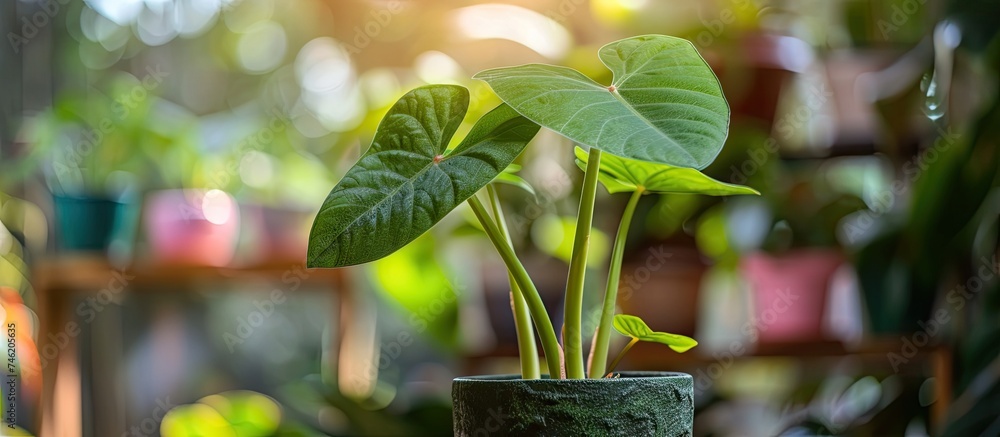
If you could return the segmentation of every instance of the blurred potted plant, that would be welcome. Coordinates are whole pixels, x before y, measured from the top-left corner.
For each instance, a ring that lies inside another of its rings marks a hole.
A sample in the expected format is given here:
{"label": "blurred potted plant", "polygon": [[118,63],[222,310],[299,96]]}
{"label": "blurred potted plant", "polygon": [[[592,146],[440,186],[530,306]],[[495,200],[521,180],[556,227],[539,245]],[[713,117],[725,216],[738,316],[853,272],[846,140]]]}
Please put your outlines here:
{"label": "blurred potted plant", "polygon": [[[302,147],[306,140],[294,129],[286,126],[287,120],[276,117],[270,120],[266,127],[242,139],[231,151],[226,158],[232,171],[226,177],[232,180],[230,191],[239,199],[245,236],[253,248],[254,255],[265,260],[286,259],[297,259],[306,250],[309,230],[316,208],[334,184],[331,171],[323,165],[319,158]],[[220,185],[222,177],[217,176],[213,185]]]}
{"label": "blurred potted plant", "polygon": [[809,341],[823,339],[823,324],[829,287],[834,274],[845,261],[839,245],[837,230],[841,220],[850,214],[866,208],[866,204],[857,196],[831,185],[829,172],[808,163],[786,163],[776,158],[761,174],[761,179],[772,181],[764,197],[737,205],[733,217],[741,217],[745,207],[761,210],[771,220],[763,220],[767,228],[758,248],[744,255],[740,261],[740,268],[751,289],[754,309],[752,324],[756,329],[755,337],[763,343]]}
{"label": "blurred potted plant", "polygon": [[238,205],[229,191],[231,184],[213,185],[210,181],[227,171],[228,157],[207,150],[199,140],[198,121],[194,114],[163,101],[159,124],[162,134],[146,142],[144,148],[147,158],[158,164],[156,189],[147,193],[143,213],[143,221],[151,255],[161,263],[222,266],[230,262],[235,252],[240,223]]}
{"label": "blurred potted plant", "polygon": [[[453,383],[455,435],[470,435],[485,431],[516,435],[545,433],[576,435],[639,433],[660,435],[692,433],[693,386],[690,374],[640,372],[619,374],[612,371],[623,355],[636,341],[659,341],[682,353],[697,344],[689,337],[652,331],[640,318],[614,314],[625,236],[639,197],[649,192],[677,192],[719,195],[756,193],[752,189],[718,182],[697,171],[710,163],[721,149],[728,130],[729,109],[715,75],[688,41],[666,36],[648,35],[617,41],[601,48],[600,59],[615,74],[611,85],[606,87],[569,68],[535,64],[487,70],[474,76],[487,82],[505,103],[481,117],[463,140],[447,150],[468,106],[469,92],[461,86],[433,85],[411,90],[386,113],[369,149],[331,192],[317,215],[310,237],[307,264],[311,267],[342,267],[369,262],[389,255],[420,236],[453,209],[467,201],[507,267],[521,359],[521,375],[458,378]],[[489,184],[514,161],[542,125],[590,148],[576,150],[576,157],[585,174],[565,296],[564,321],[560,343],[537,289],[513,250],[495,189]],[[587,368],[583,355],[582,308],[584,279],[598,181],[612,193],[631,193],[613,249],[607,289]],[[607,366],[607,351],[612,327],[632,339],[614,361]],[[542,377],[533,331],[538,333],[550,376]],[[476,194],[485,186],[489,207]]]}
{"label": "blurred potted plant", "polygon": [[123,75],[110,79],[106,94],[101,90],[94,90],[85,96],[70,92],[61,96],[52,107],[27,122],[23,140],[34,145],[33,152],[22,161],[23,168],[33,167],[33,163],[44,162],[43,170],[54,201],[56,230],[60,247],[70,250],[104,250],[115,236],[122,236],[131,226],[128,210],[139,174],[143,173],[143,159],[140,147],[147,134],[148,100],[132,101],[129,96],[129,85],[142,86],[133,83],[134,77]]}

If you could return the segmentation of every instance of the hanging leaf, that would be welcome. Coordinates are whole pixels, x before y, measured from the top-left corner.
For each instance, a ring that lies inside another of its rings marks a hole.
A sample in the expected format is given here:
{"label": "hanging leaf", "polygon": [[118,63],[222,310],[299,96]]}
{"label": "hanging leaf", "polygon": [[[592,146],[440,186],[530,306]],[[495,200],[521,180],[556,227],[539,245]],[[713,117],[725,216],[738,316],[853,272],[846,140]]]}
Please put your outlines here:
{"label": "hanging leaf", "polygon": [[[619,157],[609,154],[605,154],[601,157],[599,180],[611,194],[636,191],[640,186],[646,191],[656,193],[702,194],[715,196],[738,195],[759,195],[759,192],[749,187],[721,182],[714,179],[692,168],[675,167],[665,164],[654,163]],[[589,154],[580,147],[575,147],[576,165],[585,170]]]}
{"label": "hanging leaf", "polygon": [[310,234],[307,263],[308,267],[341,267],[369,262],[388,255],[417,238],[502,172],[520,153],[540,128],[504,104],[481,117],[462,142],[447,154],[445,149],[465,115],[469,102],[469,92],[461,86],[433,85],[418,88],[407,93],[389,110],[378,127],[371,147],[332,190],[317,215]]}
{"label": "hanging leaf", "polygon": [[635,316],[619,314],[614,316],[613,325],[618,332],[625,335],[641,341],[654,342],[665,344],[675,351],[681,353],[685,352],[698,344],[694,339],[686,336],[661,332],[653,332],[644,321]]}
{"label": "hanging leaf", "polygon": [[611,86],[603,85],[570,68],[542,64],[534,64],[485,70],[473,76],[488,83],[499,97],[524,116],[579,143],[619,156],[639,160],[700,169],[711,163],[721,149],[727,135],[730,111],[716,76],[691,43],[683,39],[660,35],[647,35],[617,41],[602,47],[599,52],[600,60],[614,73]]}

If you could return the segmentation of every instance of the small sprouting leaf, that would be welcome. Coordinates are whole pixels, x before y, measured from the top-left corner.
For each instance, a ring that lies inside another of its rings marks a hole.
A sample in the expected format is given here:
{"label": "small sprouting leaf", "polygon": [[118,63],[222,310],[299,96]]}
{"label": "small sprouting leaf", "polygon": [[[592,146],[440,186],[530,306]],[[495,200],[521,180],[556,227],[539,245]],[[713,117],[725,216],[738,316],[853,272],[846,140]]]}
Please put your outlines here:
{"label": "small sprouting leaf", "polygon": [[449,85],[431,85],[412,90],[399,99],[382,119],[370,148],[331,191],[316,217],[310,234],[307,261],[308,267],[340,267],[359,264],[382,258],[401,248],[428,230],[452,210],[489,183],[515,160],[540,128],[504,103],[480,118],[462,142],[448,153],[446,147],[465,116],[469,103],[469,93],[464,87]]}
{"label": "small sprouting leaf", "polygon": [[681,335],[662,332],[655,332],[651,330],[645,322],[638,317],[629,315],[618,314],[614,316],[613,325],[618,332],[624,335],[643,341],[662,343],[668,346],[676,352],[682,353],[692,348],[698,344],[695,340],[689,337]]}
{"label": "small sprouting leaf", "polygon": [[599,59],[614,73],[610,86],[598,83],[574,69],[544,64],[534,64],[485,70],[473,76],[488,83],[498,96],[524,116],[576,142],[619,156],[683,167],[704,168],[712,162],[721,149],[728,133],[730,111],[719,82],[712,70],[688,40],[661,35],[644,35],[613,42],[599,49]]}
{"label": "small sprouting leaf", "polygon": [[515,173],[517,173],[520,169],[522,167],[516,164],[512,164],[495,178],[493,183],[502,183],[520,188],[534,197],[537,197],[536,193],[530,183]]}
{"label": "small sprouting leaf", "polygon": [[[759,192],[749,187],[721,182],[714,179],[692,168],[676,167],[665,164],[654,163],[619,157],[605,153],[601,157],[599,180],[611,194],[636,191],[640,185],[646,192],[661,193],[700,194],[716,196],[737,195],[759,195]],[[589,154],[580,147],[576,147],[574,152],[576,156],[576,164],[585,170]]]}

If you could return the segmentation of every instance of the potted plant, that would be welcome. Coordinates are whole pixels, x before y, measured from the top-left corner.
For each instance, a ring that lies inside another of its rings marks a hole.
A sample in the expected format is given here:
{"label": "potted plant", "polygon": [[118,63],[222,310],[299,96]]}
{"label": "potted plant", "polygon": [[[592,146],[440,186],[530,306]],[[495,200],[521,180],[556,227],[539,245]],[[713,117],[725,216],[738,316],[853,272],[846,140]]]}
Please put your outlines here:
{"label": "potted plant", "polygon": [[143,150],[148,160],[161,164],[154,173],[155,181],[151,184],[154,189],[146,193],[143,211],[143,223],[150,256],[159,262],[167,264],[222,266],[229,264],[235,254],[240,227],[239,206],[229,191],[238,160],[211,152],[199,136],[199,118],[185,109],[170,105],[164,101],[165,106],[173,111],[160,110],[155,112],[157,123],[149,128],[151,134],[143,144]]}
{"label": "potted plant", "polygon": [[105,250],[113,240],[130,243],[138,217],[137,198],[140,190],[170,182],[170,172],[175,168],[186,168],[191,162],[185,158],[193,154],[194,117],[179,107],[157,96],[153,87],[128,73],[116,73],[84,92],[69,90],[62,92],[52,107],[32,118],[23,131],[23,141],[34,146],[28,155],[16,162],[17,173],[23,177],[43,163],[42,169],[53,197],[56,228],[60,247],[71,250]]}
{"label": "potted plant", "polygon": [[33,151],[20,162],[19,166],[28,171],[43,161],[48,164],[42,168],[53,199],[55,214],[55,227],[60,248],[69,250],[98,251],[106,249],[112,240],[126,229],[128,192],[139,157],[128,140],[132,126],[132,119],[119,116],[110,97],[97,93],[84,97],[70,93],[57,100],[52,108],[39,114],[28,123],[23,133],[25,141],[35,146]]}
{"label": "potted plant", "polygon": [[[469,205],[507,267],[521,363],[521,375],[456,378],[453,385],[455,435],[471,435],[485,432],[518,435],[692,434],[693,386],[690,374],[613,371],[623,354],[638,341],[656,341],[682,353],[698,343],[687,337],[654,331],[635,316],[614,315],[625,237],[639,197],[647,193],[756,194],[750,188],[719,182],[698,172],[718,155],[728,132],[729,108],[714,74],[689,41],[661,35],[647,35],[617,41],[600,48],[599,57],[615,76],[611,85],[601,85],[573,69],[536,64],[485,70],[474,77],[486,81],[504,102],[478,120],[464,139],[447,149],[468,108],[469,95],[465,87],[433,84],[407,92],[385,115],[367,152],[333,189],[316,216],[310,235],[307,266],[329,268],[361,264],[387,256],[417,238],[463,202]],[[495,189],[491,185],[526,147],[542,125],[586,147],[575,150],[578,163],[585,172],[565,296],[561,342],[533,282],[512,247]],[[631,193],[616,236],[598,328],[593,335],[589,359],[585,361],[582,322],[583,285],[598,181],[611,193]],[[612,327],[632,339],[610,365],[606,364]],[[542,375],[535,340],[537,333],[549,375]],[[486,203],[478,193],[485,187]]]}
{"label": "potted plant", "polygon": [[760,220],[740,236],[745,252],[740,256],[739,268],[749,287],[754,310],[751,324],[757,329],[750,337],[761,343],[794,343],[829,339],[824,326],[827,321],[829,293],[835,274],[846,261],[840,246],[842,219],[867,207],[853,189],[830,182],[848,179],[844,172],[847,167],[834,165],[817,166],[813,163],[786,163],[774,158],[758,180],[770,180],[765,196],[730,205],[735,217],[759,216]]}

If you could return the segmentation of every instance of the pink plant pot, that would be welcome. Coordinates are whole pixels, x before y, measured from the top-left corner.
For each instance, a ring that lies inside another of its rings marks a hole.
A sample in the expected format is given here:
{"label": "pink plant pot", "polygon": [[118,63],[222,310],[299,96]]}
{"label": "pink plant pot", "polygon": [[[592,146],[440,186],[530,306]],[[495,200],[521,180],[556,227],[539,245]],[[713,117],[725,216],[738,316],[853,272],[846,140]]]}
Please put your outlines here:
{"label": "pink plant pot", "polygon": [[232,260],[238,238],[239,224],[239,210],[236,201],[228,194],[219,190],[186,189],[161,191],[152,193],[148,196],[145,209],[145,226],[149,243],[154,257],[161,262],[175,264],[221,266],[227,265]]}
{"label": "pink plant pot", "polygon": [[802,249],[778,256],[762,253],[751,254],[742,260],[741,269],[751,288],[753,307],[750,336],[761,343],[782,343],[815,341],[824,339],[823,326],[828,289],[833,275],[843,263],[843,256],[835,250],[811,249]]}

